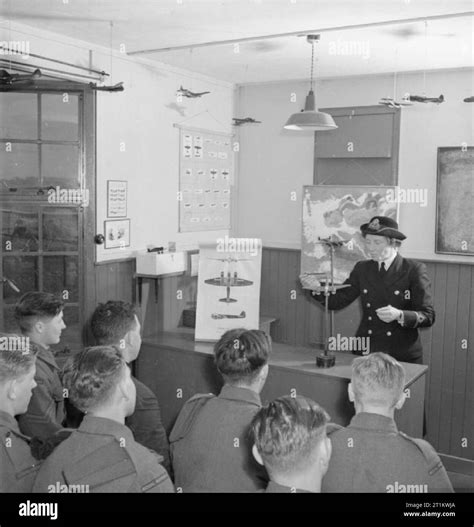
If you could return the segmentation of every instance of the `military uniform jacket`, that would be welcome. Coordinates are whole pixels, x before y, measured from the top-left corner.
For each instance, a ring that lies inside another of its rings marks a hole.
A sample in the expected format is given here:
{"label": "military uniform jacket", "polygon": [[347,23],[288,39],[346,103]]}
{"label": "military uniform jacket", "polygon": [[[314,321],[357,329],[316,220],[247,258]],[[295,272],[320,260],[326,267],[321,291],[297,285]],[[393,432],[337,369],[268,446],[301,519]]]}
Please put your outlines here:
{"label": "military uniform jacket", "polygon": [[39,468],[39,463],[31,454],[29,442],[29,438],[21,434],[16,419],[12,416],[0,410],[0,492],[15,492],[22,493],[31,491],[35,477]]}
{"label": "military uniform jacket", "polygon": [[353,417],[348,427],[340,429],[330,434],[332,446],[332,454],[327,472],[323,479],[322,492],[345,492],[349,493],[364,492],[395,493],[416,492],[454,492],[445,469],[439,457],[431,445],[424,440],[411,438],[398,430],[394,420],[379,414],[361,412]]}
{"label": "military uniform jacket", "polygon": [[[347,306],[360,296],[363,315],[356,336],[361,337],[369,337],[370,352],[384,351],[398,360],[406,362],[420,362],[422,357],[422,349],[418,328],[431,326],[436,318],[432,302],[430,281],[423,263],[403,258],[398,253],[383,278],[379,275],[378,262],[371,260],[358,262],[345,282],[351,286],[337,291],[335,295],[329,295],[329,309],[338,310]],[[388,304],[403,311],[403,325],[396,321],[386,323],[379,319],[375,310]],[[312,292],[313,297],[324,304],[324,296]]]}
{"label": "military uniform jacket", "polygon": [[[171,467],[168,439],[161,418],[160,408],[155,394],[144,384],[132,376],[132,380],[136,388],[136,403],[134,413],[125,419],[125,425],[130,428],[136,441],[142,445],[158,453],[163,459],[162,463],[169,474]],[[73,428],[78,428],[83,420],[84,413],[77,409],[69,399],[65,399],[66,417],[66,426]]]}
{"label": "military uniform jacket", "polygon": [[73,431],[69,438],[62,442],[43,463],[34,484],[33,492],[51,492],[50,485],[66,485],[70,488],[80,488],[79,492],[98,492],[173,493],[174,489],[167,473],[160,463],[161,457],[137,443],[128,427],[113,420],[86,414],[79,429]]}
{"label": "military uniform jacket", "polygon": [[63,389],[59,374],[59,368],[51,351],[40,346],[36,361],[36,372],[35,379],[37,386],[33,389],[31,399],[26,413],[19,416],[18,420],[21,432],[30,437],[39,436],[37,437],[46,438],[53,435],[62,428],[62,424],[64,416]]}
{"label": "military uniform jacket", "polygon": [[181,411],[170,435],[170,445],[177,492],[253,492],[266,487],[268,479],[265,469],[254,460],[251,451],[252,445],[249,434],[251,420],[261,407],[260,397],[256,392],[243,388],[225,385],[217,398],[211,394],[195,396],[186,402]]}

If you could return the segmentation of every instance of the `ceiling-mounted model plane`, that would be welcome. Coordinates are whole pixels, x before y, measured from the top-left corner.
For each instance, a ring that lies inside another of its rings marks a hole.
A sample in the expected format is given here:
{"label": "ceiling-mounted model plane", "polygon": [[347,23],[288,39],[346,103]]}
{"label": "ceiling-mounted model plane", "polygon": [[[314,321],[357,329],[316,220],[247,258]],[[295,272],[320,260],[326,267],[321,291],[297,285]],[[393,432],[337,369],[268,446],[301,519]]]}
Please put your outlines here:
{"label": "ceiling-mounted model plane", "polygon": [[386,97],[382,98],[381,98],[378,104],[386,106],[392,108],[401,108],[404,106],[412,106],[412,104],[406,99],[402,99],[402,101],[396,101],[392,98]]}
{"label": "ceiling-mounted model plane", "polygon": [[15,84],[34,81],[38,79],[42,76],[40,69],[35,69],[32,73],[22,74],[13,74],[4,69],[0,69],[0,86],[5,86],[3,85],[10,86]]}
{"label": "ceiling-mounted model plane", "polygon": [[93,90],[97,91],[118,92],[124,91],[123,81],[118,83],[112,86],[98,86],[98,85],[94,83],[90,83],[89,85]]}
{"label": "ceiling-mounted model plane", "polygon": [[430,97],[414,95],[409,95],[408,99],[414,102],[429,103],[427,102],[439,104],[444,102],[445,100],[443,95],[442,94],[438,97]]}
{"label": "ceiling-mounted model plane", "polygon": [[210,91],[198,92],[193,92],[185,88],[181,85],[179,90],[177,90],[177,94],[188,98],[197,98],[201,97],[206,94],[210,94],[211,92]]}
{"label": "ceiling-mounted model plane", "polygon": [[263,121],[254,120],[256,119],[249,117],[245,117],[247,118],[233,118],[233,125],[235,126],[239,126],[243,124],[249,124],[260,123]]}
{"label": "ceiling-mounted model plane", "polygon": [[468,97],[464,99],[463,98],[463,102],[469,103],[474,102],[474,96],[469,96],[471,97]]}

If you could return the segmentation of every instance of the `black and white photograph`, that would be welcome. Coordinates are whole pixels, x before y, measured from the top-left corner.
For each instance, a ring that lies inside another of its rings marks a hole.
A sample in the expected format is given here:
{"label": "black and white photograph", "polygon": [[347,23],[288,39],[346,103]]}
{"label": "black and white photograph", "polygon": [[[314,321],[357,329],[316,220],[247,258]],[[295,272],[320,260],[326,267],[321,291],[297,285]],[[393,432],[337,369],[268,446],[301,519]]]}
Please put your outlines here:
{"label": "black and white photograph", "polygon": [[[191,521],[207,520],[216,500],[190,507],[190,497],[155,494],[229,495],[216,510],[243,511],[247,495],[274,494],[315,494],[307,508],[333,523],[474,525],[474,457],[474,3],[467,0],[0,0],[0,527],[39,522],[46,525],[144,523],[187,512]],[[261,510],[295,509],[288,503],[262,503]]]}

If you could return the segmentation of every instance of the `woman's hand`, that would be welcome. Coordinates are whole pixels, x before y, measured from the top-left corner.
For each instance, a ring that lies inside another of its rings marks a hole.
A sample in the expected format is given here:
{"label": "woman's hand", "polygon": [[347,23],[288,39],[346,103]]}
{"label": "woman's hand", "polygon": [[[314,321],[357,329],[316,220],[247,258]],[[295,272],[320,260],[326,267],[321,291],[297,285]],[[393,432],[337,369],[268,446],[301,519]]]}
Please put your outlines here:
{"label": "woman's hand", "polygon": [[386,323],[389,323],[395,320],[399,320],[402,313],[402,311],[391,306],[388,305],[383,307],[376,310],[377,315],[379,319]]}

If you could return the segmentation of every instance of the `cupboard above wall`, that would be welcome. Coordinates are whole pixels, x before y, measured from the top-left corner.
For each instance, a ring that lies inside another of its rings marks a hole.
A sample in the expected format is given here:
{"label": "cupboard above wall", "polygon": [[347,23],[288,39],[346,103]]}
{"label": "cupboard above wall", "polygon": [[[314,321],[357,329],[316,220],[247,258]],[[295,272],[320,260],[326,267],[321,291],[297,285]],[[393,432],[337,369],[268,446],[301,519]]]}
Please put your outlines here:
{"label": "cupboard above wall", "polygon": [[381,106],[366,106],[361,107],[327,108],[320,110],[332,115],[338,127],[333,131],[315,132],[315,156],[314,184],[353,185],[396,185],[398,180],[398,165],[400,122],[400,109]]}

